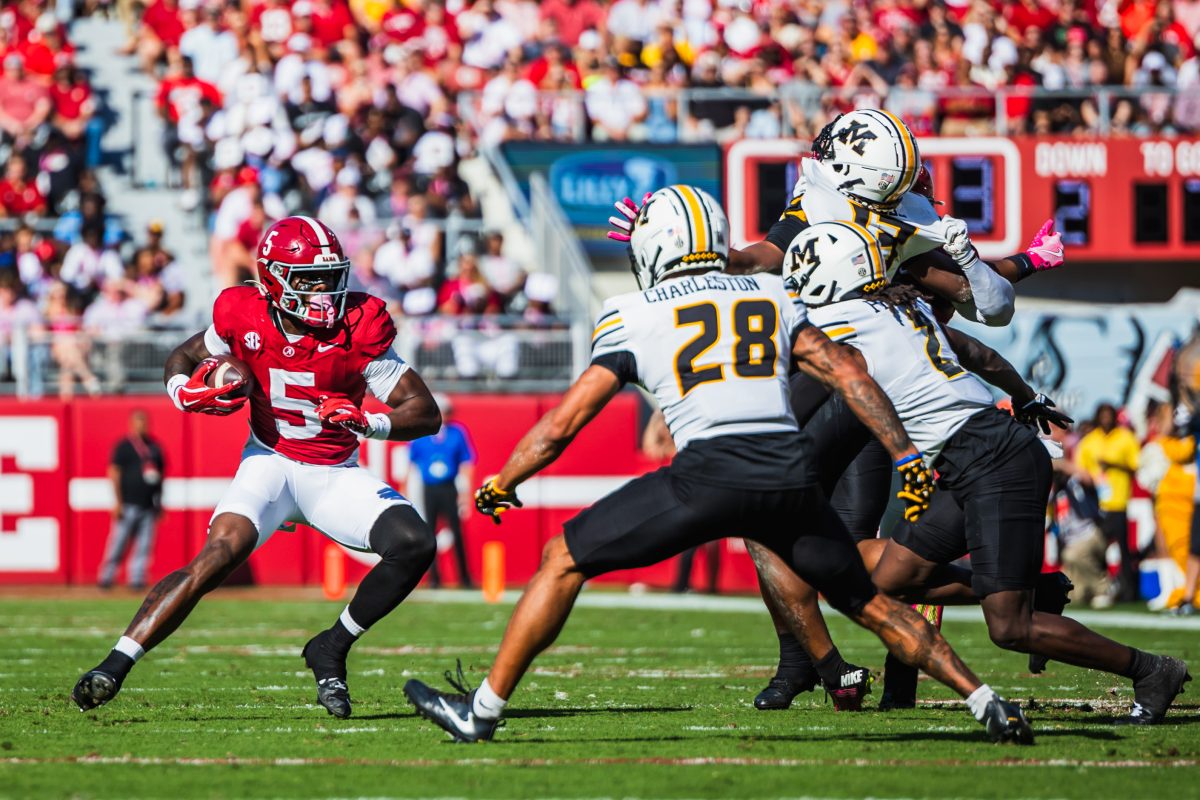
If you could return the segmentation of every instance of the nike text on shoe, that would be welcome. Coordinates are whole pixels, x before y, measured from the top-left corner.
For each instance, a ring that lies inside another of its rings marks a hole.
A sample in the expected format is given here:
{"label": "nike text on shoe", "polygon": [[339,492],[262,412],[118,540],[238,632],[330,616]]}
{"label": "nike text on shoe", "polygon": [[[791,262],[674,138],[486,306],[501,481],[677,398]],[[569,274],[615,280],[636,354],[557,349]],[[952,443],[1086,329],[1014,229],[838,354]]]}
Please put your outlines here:
{"label": "nike text on shoe", "polygon": [[114,698],[120,690],[121,683],[116,677],[97,669],[93,669],[82,676],[72,690],[71,696],[82,712],[102,706]]}
{"label": "nike text on shoe", "polygon": [[1191,680],[1187,665],[1181,660],[1168,656],[1159,656],[1157,666],[1153,672],[1134,683],[1135,701],[1130,715],[1121,724],[1152,725],[1161,723],[1176,696],[1182,692],[1184,684]]}
{"label": "nike text on shoe", "polygon": [[982,721],[988,736],[995,743],[1013,743],[1021,745],[1032,745],[1034,741],[1033,731],[1018,705],[1004,700],[997,695],[988,705]]}
{"label": "nike text on shoe", "polygon": [[458,741],[467,743],[491,740],[500,724],[500,719],[481,719],[473,713],[474,690],[467,694],[451,694],[438,691],[419,681],[414,679],[408,681],[403,688],[404,693],[419,715],[439,726]]}
{"label": "nike text on shoe", "polygon": [[313,672],[316,682],[318,703],[332,715],[341,719],[349,718],[352,713],[352,703],[346,680],[346,663],[344,658],[333,652],[324,643],[325,631],[308,641],[302,652],[306,664]]}
{"label": "nike text on shoe", "polygon": [[808,675],[794,679],[781,676],[777,673],[769,682],[767,686],[754,698],[754,707],[759,710],[784,710],[790,707],[795,697],[803,692],[812,691],[820,681],[814,671]]}
{"label": "nike text on shoe", "polygon": [[861,711],[864,697],[871,692],[871,685],[874,679],[869,670],[848,663],[845,670],[839,675],[839,685],[835,687],[826,687],[836,711]]}
{"label": "nike text on shoe", "polygon": [[[1061,616],[1066,605],[1070,602],[1069,597],[1074,587],[1069,578],[1061,571],[1040,574],[1035,585],[1033,604],[1035,610]],[[1044,671],[1049,659],[1042,655],[1030,654],[1028,658],[1029,671],[1035,675]]]}

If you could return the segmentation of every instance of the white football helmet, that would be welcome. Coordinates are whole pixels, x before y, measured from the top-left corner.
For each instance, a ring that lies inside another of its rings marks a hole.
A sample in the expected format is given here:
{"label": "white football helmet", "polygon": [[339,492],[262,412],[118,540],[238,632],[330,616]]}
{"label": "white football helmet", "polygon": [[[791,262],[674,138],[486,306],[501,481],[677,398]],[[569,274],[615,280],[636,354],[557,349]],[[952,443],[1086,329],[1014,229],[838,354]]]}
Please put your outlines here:
{"label": "white football helmet", "polygon": [[821,132],[813,144],[814,155],[840,177],[839,191],[869,204],[886,208],[894,207],[916,181],[922,163],[915,138],[904,122],[890,112],[874,109],[863,109],[851,112],[836,119]]}
{"label": "white football helmet", "polygon": [[812,224],[796,236],[790,244],[784,258],[783,274],[788,290],[797,292],[804,305],[816,307],[859,297],[887,286],[886,267],[877,240],[869,230],[853,222],[836,221]]}
{"label": "white football helmet", "polygon": [[715,199],[705,191],[692,186],[678,184],[658,190],[643,204],[633,224],[630,241],[632,269],[640,287],[645,289],[655,285],[671,274],[700,269],[724,269],[728,262],[729,244],[729,224],[726,215]]}

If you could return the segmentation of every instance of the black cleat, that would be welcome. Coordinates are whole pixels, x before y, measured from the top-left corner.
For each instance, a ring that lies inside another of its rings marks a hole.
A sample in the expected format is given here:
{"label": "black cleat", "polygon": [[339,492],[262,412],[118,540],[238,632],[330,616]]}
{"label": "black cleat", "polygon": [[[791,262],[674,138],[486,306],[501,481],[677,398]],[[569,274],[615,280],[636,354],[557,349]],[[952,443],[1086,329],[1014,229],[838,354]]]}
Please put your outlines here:
{"label": "black cleat", "polygon": [[466,687],[460,661],[457,680],[447,671],[444,678],[459,692],[454,694],[439,691],[415,679],[409,680],[403,688],[404,693],[419,715],[439,726],[459,742],[469,743],[491,740],[502,722],[501,718],[491,719],[481,719],[473,713],[474,690]]}
{"label": "black cleat", "polygon": [[99,669],[93,669],[82,676],[72,690],[71,697],[83,712],[102,706],[114,698],[120,690],[122,680]]}
{"label": "black cleat", "polygon": [[[1033,605],[1035,611],[1057,615],[1061,615],[1065,607],[1070,601],[1069,596],[1074,587],[1069,578],[1061,571],[1040,574],[1035,585]],[[1028,670],[1034,674],[1039,674],[1045,670],[1049,659],[1045,656],[1031,653],[1028,658]]]}
{"label": "black cleat", "polygon": [[302,653],[306,664],[313,672],[317,687],[317,700],[330,714],[340,719],[350,718],[352,711],[352,703],[346,681],[347,671],[345,657],[332,650],[325,641],[326,630],[311,639],[305,646]]}
{"label": "black cleat", "polygon": [[839,684],[834,687],[825,687],[831,698],[836,711],[861,711],[864,698],[871,692],[871,688],[874,678],[868,669],[851,664],[847,662],[839,676]]}
{"label": "black cleat", "polygon": [[982,722],[990,739],[995,743],[1013,743],[1021,745],[1034,745],[1033,731],[1018,705],[1004,700],[997,695],[988,705]]}
{"label": "black cleat", "polygon": [[1130,715],[1118,724],[1153,725],[1161,723],[1176,696],[1182,692],[1184,684],[1191,680],[1187,665],[1181,660],[1168,656],[1157,656],[1158,663],[1154,671],[1134,683],[1135,701]]}
{"label": "black cleat", "polygon": [[811,691],[818,685],[819,681],[815,673],[810,671],[808,675],[798,678],[788,678],[777,674],[771,678],[767,686],[755,697],[753,702],[756,709],[761,710],[785,710],[790,707],[795,697],[801,693]]}

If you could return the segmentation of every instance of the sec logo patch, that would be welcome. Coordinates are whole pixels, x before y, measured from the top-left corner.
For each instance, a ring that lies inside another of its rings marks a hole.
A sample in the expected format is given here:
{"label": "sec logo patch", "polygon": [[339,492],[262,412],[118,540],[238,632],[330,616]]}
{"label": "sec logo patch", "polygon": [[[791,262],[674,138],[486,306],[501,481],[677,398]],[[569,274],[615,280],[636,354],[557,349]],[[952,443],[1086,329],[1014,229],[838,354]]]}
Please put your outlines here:
{"label": "sec logo patch", "polygon": [[295,355],[295,348],[289,345],[283,348],[282,353],[285,357],[291,357]]}
{"label": "sec logo patch", "polygon": [[261,337],[256,331],[249,331],[244,335],[243,340],[246,347],[250,350],[255,351],[259,349],[261,345]]}

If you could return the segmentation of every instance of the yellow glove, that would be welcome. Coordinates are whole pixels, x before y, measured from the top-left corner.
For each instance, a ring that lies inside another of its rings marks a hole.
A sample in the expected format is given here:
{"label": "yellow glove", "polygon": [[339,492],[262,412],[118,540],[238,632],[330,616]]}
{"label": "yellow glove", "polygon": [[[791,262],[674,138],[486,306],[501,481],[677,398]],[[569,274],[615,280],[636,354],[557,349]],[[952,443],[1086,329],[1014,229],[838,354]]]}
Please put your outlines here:
{"label": "yellow glove", "polygon": [[896,496],[905,503],[904,518],[909,522],[916,522],[929,506],[934,489],[933,477],[920,453],[901,458],[895,465],[903,480],[903,486]]}
{"label": "yellow glove", "polygon": [[517,497],[515,490],[504,491],[498,488],[495,483],[495,475],[485,480],[485,481],[475,494],[475,506],[478,511],[491,517],[496,525],[501,523],[500,515],[513,507],[520,509],[523,505]]}

